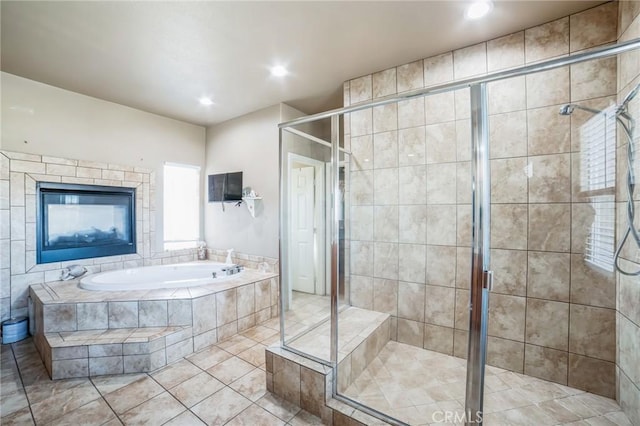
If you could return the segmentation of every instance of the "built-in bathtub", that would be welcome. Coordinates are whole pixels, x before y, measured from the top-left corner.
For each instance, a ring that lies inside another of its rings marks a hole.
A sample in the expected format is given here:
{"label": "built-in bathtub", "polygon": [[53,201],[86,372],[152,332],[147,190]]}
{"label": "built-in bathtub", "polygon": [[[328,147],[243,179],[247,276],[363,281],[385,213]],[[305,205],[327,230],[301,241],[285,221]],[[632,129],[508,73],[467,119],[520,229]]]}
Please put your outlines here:
{"label": "built-in bathtub", "polygon": [[[191,262],[186,264],[155,266],[108,272],[86,276],[101,285],[120,280],[114,284],[128,288],[122,291],[113,287],[93,291],[82,288],[80,279],[32,285],[30,291],[33,308],[31,320],[34,326],[34,342],[51,377],[55,379],[153,371],[203,348],[278,317],[279,280],[277,273],[260,271],[249,268],[224,278],[213,278],[212,273],[230,265],[214,262]],[[157,279],[153,289],[143,287]]]}
{"label": "built-in bathtub", "polygon": [[85,290],[102,291],[147,290],[184,288],[211,284],[225,281],[231,278],[236,278],[241,276],[244,272],[239,272],[232,275],[227,275],[225,270],[233,266],[225,263],[213,262],[193,262],[180,264],[149,266],[125,269],[92,274],[81,279],[79,286]]}

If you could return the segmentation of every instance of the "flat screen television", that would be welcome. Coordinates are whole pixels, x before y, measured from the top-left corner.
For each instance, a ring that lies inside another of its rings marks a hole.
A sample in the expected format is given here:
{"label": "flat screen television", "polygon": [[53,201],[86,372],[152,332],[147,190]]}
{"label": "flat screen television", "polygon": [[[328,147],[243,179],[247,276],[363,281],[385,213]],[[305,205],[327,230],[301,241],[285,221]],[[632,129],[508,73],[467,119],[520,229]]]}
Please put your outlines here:
{"label": "flat screen television", "polygon": [[242,193],[243,187],[242,176],[243,172],[234,172],[230,173],[226,173],[211,175],[208,176],[208,202],[216,202],[237,201],[242,200]]}

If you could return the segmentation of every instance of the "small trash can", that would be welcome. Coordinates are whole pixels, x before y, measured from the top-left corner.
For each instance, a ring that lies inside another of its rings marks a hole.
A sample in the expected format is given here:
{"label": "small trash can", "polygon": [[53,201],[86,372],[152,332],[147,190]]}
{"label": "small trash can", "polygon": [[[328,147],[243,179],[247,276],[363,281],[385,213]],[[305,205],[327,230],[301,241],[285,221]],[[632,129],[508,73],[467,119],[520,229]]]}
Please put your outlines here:
{"label": "small trash can", "polygon": [[13,318],[6,320],[1,323],[2,329],[2,344],[7,344],[16,342],[25,339],[28,335],[28,321],[27,317],[20,317],[16,318]]}

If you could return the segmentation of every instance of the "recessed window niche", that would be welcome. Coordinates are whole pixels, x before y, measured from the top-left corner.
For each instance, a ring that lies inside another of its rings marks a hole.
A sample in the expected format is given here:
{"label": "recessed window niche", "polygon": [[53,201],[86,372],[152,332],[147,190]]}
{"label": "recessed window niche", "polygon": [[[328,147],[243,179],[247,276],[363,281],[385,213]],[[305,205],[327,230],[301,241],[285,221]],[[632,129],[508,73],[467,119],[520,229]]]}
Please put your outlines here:
{"label": "recessed window niche", "polygon": [[135,188],[60,183],[38,182],[36,186],[37,214],[36,223],[37,245],[37,264],[136,253]]}

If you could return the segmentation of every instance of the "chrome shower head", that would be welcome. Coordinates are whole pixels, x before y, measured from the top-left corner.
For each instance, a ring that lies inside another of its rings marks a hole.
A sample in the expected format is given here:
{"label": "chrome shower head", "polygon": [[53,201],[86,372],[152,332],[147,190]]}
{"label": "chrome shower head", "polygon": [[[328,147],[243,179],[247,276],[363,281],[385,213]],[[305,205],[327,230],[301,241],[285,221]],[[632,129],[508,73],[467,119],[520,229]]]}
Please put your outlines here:
{"label": "chrome shower head", "polygon": [[585,111],[589,112],[593,114],[598,114],[602,112],[603,111],[575,104],[567,104],[560,107],[559,114],[562,115],[567,116],[572,114],[576,109]]}
{"label": "chrome shower head", "polygon": [[630,91],[623,100],[620,104],[620,105],[619,109],[623,109],[626,108],[627,104],[637,95],[640,89],[640,84],[639,84],[635,86],[635,88]]}
{"label": "chrome shower head", "polygon": [[575,105],[571,104],[567,104],[562,106],[561,107],[558,114],[567,116],[570,115],[574,111],[575,107]]}

